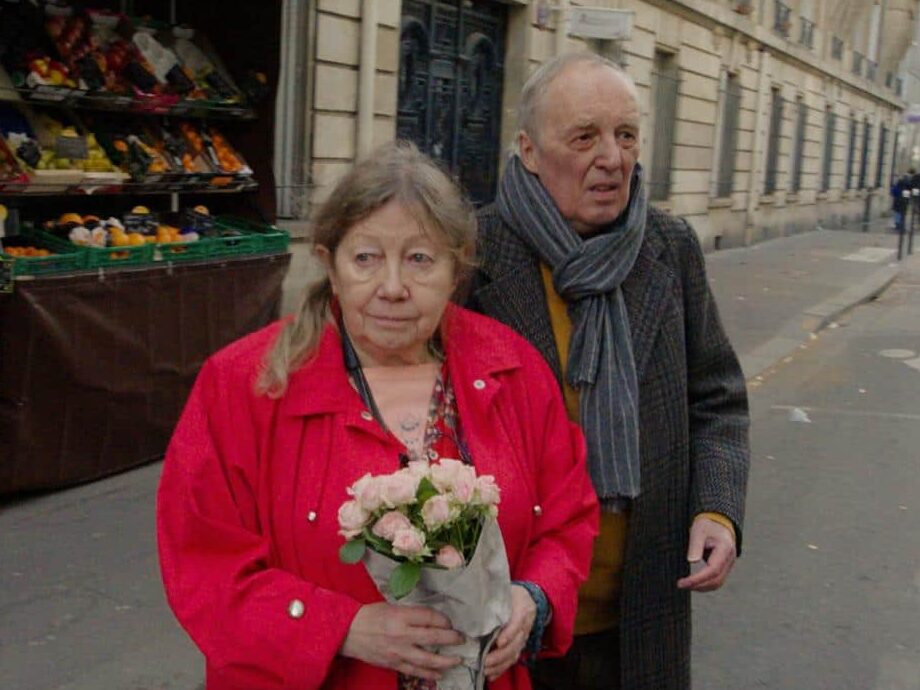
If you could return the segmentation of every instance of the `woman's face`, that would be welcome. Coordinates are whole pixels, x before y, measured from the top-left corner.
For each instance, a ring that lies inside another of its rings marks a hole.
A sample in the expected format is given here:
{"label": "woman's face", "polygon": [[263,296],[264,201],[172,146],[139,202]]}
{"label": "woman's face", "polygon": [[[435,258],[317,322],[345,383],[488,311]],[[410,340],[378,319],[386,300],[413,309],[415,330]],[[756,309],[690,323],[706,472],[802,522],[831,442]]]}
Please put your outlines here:
{"label": "woman's face", "polygon": [[391,201],[348,230],[333,256],[322,246],[317,251],[326,264],[334,293],[338,299],[347,331],[365,367],[422,363],[432,360],[427,344],[439,326],[442,316],[457,283],[455,258],[434,232],[426,232],[416,219],[397,201]]}

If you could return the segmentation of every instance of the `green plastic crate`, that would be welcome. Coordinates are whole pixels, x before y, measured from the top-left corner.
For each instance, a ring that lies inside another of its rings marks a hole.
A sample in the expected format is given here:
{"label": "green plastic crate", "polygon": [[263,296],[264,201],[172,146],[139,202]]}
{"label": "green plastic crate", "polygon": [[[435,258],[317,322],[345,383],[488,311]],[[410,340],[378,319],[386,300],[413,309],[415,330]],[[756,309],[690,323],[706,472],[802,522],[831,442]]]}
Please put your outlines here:
{"label": "green plastic crate", "polygon": [[212,245],[212,256],[235,255],[259,253],[282,253],[288,250],[290,236],[288,232],[274,226],[258,224],[241,218],[230,216],[219,216],[214,219],[217,231],[224,230],[234,231],[241,234],[233,237],[208,237]]}
{"label": "green plastic crate", "polygon": [[141,265],[153,262],[154,256],[154,246],[150,244],[121,247],[107,247],[103,248],[97,247],[79,246],[60,239],[44,231],[36,230],[29,234],[41,240],[63,242],[72,250],[83,255],[83,267],[88,269],[104,267],[114,267]]}
{"label": "green plastic crate", "polygon": [[[0,254],[6,260],[12,261],[12,273],[13,277],[32,275],[34,276],[69,272],[81,270],[85,267],[84,255],[76,246],[52,236],[42,237],[29,234],[4,237],[0,242],[4,250],[0,250]],[[45,257],[15,257],[4,251],[7,246],[33,246],[50,250],[52,255]]]}
{"label": "green plastic crate", "polygon": [[206,260],[212,256],[211,240],[203,238],[193,242],[179,242],[173,243],[153,244],[154,250],[154,259],[157,261],[173,262],[178,261],[199,261]]}

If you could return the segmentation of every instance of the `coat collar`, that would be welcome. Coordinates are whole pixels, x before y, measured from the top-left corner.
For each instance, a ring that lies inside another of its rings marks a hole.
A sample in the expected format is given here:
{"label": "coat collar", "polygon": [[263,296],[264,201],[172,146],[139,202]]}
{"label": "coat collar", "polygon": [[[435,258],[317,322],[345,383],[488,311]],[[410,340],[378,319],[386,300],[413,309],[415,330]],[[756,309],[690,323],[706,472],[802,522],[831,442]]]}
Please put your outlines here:
{"label": "coat collar", "polygon": [[[363,403],[349,382],[344,362],[341,339],[337,327],[331,323],[326,326],[315,354],[290,376],[288,386],[281,402],[281,413],[286,415],[305,416],[363,409]],[[494,377],[498,374],[521,366],[520,357],[513,344],[508,338],[495,338],[495,322],[450,303],[442,319],[443,337],[448,365],[454,387],[472,385],[475,381]],[[490,386],[490,390],[497,390],[498,386]]]}
{"label": "coat collar", "polygon": [[[481,271],[488,279],[474,292],[474,298],[485,313],[500,320],[520,333],[536,346],[561,382],[561,366],[552,328],[538,261],[527,245],[504,224],[493,206],[482,211]],[[631,337],[638,376],[642,375],[653,343],[661,324],[675,277],[671,268],[661,260],[667,245],[657,221],[660,212],[650,209],[645,238],[633,268],[623,285],[624,298],[630,319]]]}

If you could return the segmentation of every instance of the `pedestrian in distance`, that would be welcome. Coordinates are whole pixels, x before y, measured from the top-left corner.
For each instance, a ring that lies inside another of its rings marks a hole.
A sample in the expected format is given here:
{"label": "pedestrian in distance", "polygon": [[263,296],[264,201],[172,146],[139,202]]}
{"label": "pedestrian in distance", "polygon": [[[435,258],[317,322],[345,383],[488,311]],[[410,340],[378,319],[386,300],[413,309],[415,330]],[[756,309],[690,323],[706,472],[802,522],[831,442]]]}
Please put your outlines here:
{"label": "pedestrian in distance", "polygon": [[387,604],[362,565],[341,563],[340,509],[351,486],[364,475],[390,474],[411,463],[460,459],[481,475],[492,475],[501,493],[498,520],[510,568],[511,614],[483,663],[491,690],[529,690],[529,670],[519,661],[527,649],[561,655],[571,643],[579,584],[586,578],[600,510],[586,469],[584,437],[569,420],[554,377],[538,352],[511,329],[450,302],[468,274],[476,236],[475,211],[447,175],[413,146],[393,144],[355,165],[320,207],[313,225],[313,244],[327,275],[306,289],[299,313],[231,344],[205,362],[168,448],[158,493],[157,518],[160,564],[172,611],[206,657],[208,690],[403,690],[436,688],[441,673],[461,662],[450,650],[463,640],[447,618],[429,607]]}
{"label": "pedestrian in distance", "polygon": [[905,229],[905,221],[909,208],[909,198],[903,194],[906,190],[910,195],[912,184],[912,179],[915,171],[912,169],[907,173],[903,174],[892,184],[890,192],[892,197],[892,209],[894,217],[895,229],[898,232],[903,233]]}
{"label": "pedestrian in distance", "polygon": [[517,152],[508,159],[495,203],[480,211],[479,265],[467,304],[514,327],[540,350],[564,392],[570,418],[579,421],[587,438],[589,471],[602,508],[601,533],[595,544],[591,574],[580,592],[575,641],[566,658],[538,662],[534,671],[535,688],[577,690],[687,690],[690,686],[690,592],[714,591],[723,585],[739,555],[749,461],[748,412],[745,382],[735,354],[723,330],[707,280],[701,247],[691,226],[647,205],[644,175],[639,162],[641,119],[635,85],[620,67],[594,54],[567,54],[545,63],[528,80],[521,95]]}

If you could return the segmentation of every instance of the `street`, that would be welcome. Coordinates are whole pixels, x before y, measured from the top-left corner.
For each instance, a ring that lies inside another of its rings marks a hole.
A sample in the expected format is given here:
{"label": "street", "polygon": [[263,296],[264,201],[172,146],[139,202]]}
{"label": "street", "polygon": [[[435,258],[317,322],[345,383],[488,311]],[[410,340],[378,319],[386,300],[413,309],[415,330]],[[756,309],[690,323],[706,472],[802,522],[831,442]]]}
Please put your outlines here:
{"label": "street", "polygon": [[[900,274],[878,300],[852,309],[814,337],[801,326],[856,285],[869,286],[850,306],[867,299],[890,274],[891,235],[820,231],[708,256],[711,278],[727,328],[749,370],[753,451],[743,555],[723,592],[695,596],[694,687],[698,690],[920,690],[920,263],[916,256],[900,265]],[[70,489],[5,502],[0,512],[0,690],[198,690],[203,687],[203,661],[168,611],[159,578],[154,527],[154,498],[160,463]],[[764,353],[789,351],[768,367]],[[293,279],[303,281],[303,260]]]}
{"label": "street", "polygon": [[749,689],[804,690],[920,690],[920,271],[904,272],[880,299],[857,310],[751,386],[752,422],[752,467],[748,497],[744,553],[724,591],[695,597],[695,687],[701,690]]}

